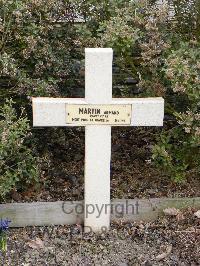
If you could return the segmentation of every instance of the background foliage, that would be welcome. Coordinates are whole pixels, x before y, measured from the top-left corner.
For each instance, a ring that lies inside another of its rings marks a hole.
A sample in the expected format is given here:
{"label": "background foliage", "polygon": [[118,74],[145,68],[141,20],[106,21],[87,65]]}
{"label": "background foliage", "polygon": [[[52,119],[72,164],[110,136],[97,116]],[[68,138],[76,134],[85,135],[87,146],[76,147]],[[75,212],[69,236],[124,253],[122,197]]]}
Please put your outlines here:
{"label": "background foliage", "polygon": [[[13,141],[14,145],[19,141],[23,142],[24,134],[28,129],[28,117],[31,121],[31,96],[84,97],[84,47],[110,47],[114,48],[113,83],[113,90],[114,96],[123,97],[134,97],[161,96],[165,98],[166,106],[165,125],[162,133],[152,151],[153,157],[158,166],[163,168],[172,179],[180,181],[192,173],[198,176],[200,161],[199,147],[200,143],[200,115],[199,111],[200,71],[199,59],[200,13],[199,1],[169,1],[169,5],[158,5],[153,1],[140,1],[136,2],[120,0],[116,1],[85,1],[61,0],[57,1],[49,0],[44,1],[38,0],[0,0],[0,103],[4,111],[4,118],[2,115],[3,131],[1,129],[1,139],[3,132],[11,127],[6,123],[5,108],[10,109],[9,113],[16,112],[5,99],[12,98],[16,101],[15,109],[17,113],[9,119],[16,119],[22,105],[26,109],[27,117],[17,127],[20,133]],[[32,140],[39,149],[40,141],[36,132],[32,130]],[[31,150],[27,148],[26,152],[30,157],[30,162],[34,157]],[[14,152],[12,160],[17,161],[17,157]],[[10,189],[6,188],[3,194],[7,193]],[[1,145],[2,153],[5,147]],[[29,169],[28,164],[25,168]],[[34,174],[28,171],[30,175]]]}
{"label": "background foliage", "polygon": [[24,185],[30,184],[34,182],[38,182],[38,170],[37,161],[33,155],[34,153],[29,144],[29,140],[31,136],[29,122],[23,113],[25,111],[21,108],[21,113],[18,117],[14,108],[13,107],[13,101],[7,101],[0,110],[1,121],[0,122],[0,194],[3,198],[11,189],[21,189]]}

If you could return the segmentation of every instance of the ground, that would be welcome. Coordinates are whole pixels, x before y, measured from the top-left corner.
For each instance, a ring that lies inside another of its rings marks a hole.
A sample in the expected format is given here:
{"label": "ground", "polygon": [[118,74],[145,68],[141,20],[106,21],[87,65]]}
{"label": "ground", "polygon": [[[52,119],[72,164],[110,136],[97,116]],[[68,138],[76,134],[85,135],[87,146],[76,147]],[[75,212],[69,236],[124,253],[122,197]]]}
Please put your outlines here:
{"label": "ground", "polygon": [[67,226],[62,226],[12,229],[9,231],[7,255],[1,256],[2,265],[7,266],[30,266],[35,265],[40,266],[49,265],[60,266],[69,265],[73,266],[77,265],[107,265],[120,266],[139,265],[148,266],[165,265],[196,266],[200,264],[200,219],[194,216],[195,209],[188,209],[181,212],[181,215],[175,216],[165,216],[153,222],[128,223],[124,224],[112,224],[111,229],[109,233],[93,234],[87,234],[81,233],[82,229],[81,225]]}

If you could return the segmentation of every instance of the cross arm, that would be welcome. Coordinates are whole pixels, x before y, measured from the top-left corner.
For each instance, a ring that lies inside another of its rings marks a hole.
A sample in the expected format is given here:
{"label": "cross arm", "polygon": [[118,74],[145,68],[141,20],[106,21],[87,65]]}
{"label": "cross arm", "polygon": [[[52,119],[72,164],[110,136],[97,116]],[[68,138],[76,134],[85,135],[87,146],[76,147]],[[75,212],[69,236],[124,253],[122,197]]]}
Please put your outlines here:
{"label": "cross arm", "polygon": [[32,99],[33,119],[33,126],[36,127],[50,127],[54,126],[57,127],[74,126],[72,125],[67,125],[66,122],[66,104],[86,104],[86,102],[84,98],[59,98],[39,97],[33,97]]}
{"label": "cross arm", "polygon": [[161,97],[154,97],[150,98],[113,98],[112,102],[115,104],[131,104],[132,107],[131,124],[130,126],[163,126],[164,112],[164,99]]}
{"label": "cross arm", "polygon": [[[43,97],[39,98],[32,98],[33,106],[33,126],[38,127],[61,126],[79,126],[76,124],[66,124],[66,118],[67,106],[71,104],[85,105],[89,105],[84,98],[48,98]],[[116,105],[131,105],[131,121],[130,126],[163,126],[164,108],[164,99],[160,97],[156,97],[154,98],[113,98],[109,104]]]}

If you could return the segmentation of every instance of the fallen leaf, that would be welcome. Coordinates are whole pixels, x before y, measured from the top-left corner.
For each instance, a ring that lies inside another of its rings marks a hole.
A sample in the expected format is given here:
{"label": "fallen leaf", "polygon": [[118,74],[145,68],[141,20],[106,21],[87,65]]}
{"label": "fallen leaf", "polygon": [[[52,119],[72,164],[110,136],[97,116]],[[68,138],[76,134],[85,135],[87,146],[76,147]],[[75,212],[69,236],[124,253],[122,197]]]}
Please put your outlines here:
{"label": "fallen leaf", "polygon": [[195,217],[200,218],[200,210],[199,210],[193,214],[195,215],[193,216],[197,216]]}
{"label": "fallen leaf", "polygon": [[166,208],[168,209],[164,209],[163,211],[165,215],[171,216],[175,216],[179,214],[180,214],[180,210],[179,210],[175,208]]}
{"label": "fallen leaf", "polygon": [[43,249],[44,247],[44,243],[40,238],[36,238],[36,240],[31,240],[27,242],[27,245],[30,247],[34,249]]}
{"label": "fallen leaf", "polygon": [[156,255],[156,260],[160,261],[161,260],[162,260],[168,256],[169,256],[172,250],[172,245],[168,245],[166,248],[166,252],[163,253],[158,255],[157,257]]}
{"label": "fallen leaf", "polygon": [[179,212],[176,217],[177,221],[181,221],[185,219],[185,218],[182,212]]}

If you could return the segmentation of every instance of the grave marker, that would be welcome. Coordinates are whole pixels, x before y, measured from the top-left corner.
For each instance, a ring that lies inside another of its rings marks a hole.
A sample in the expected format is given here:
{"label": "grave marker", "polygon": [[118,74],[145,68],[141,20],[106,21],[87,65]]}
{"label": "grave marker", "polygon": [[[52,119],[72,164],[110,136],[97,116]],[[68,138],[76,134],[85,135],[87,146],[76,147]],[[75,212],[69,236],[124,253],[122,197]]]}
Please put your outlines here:
{"label": "grave marker", "polygon": [[[110,170],[111,148],[111,126],[162,126],[164,114],[164,99],[159,97],[151,98],[112,98],[112,64],[113,52],[111,48],[85,48],[85,98],[33,98],[33,126],[38,127],[63,126],[85,126],[85,185],[84,183],[85,191],[84,201],[85,209],[85,216],[84,220],[85,232],[91,229],[96,232],[101,230],[103,227],[108,229],[110,225]],[[102,210],[100,217],[98,210]]]}

